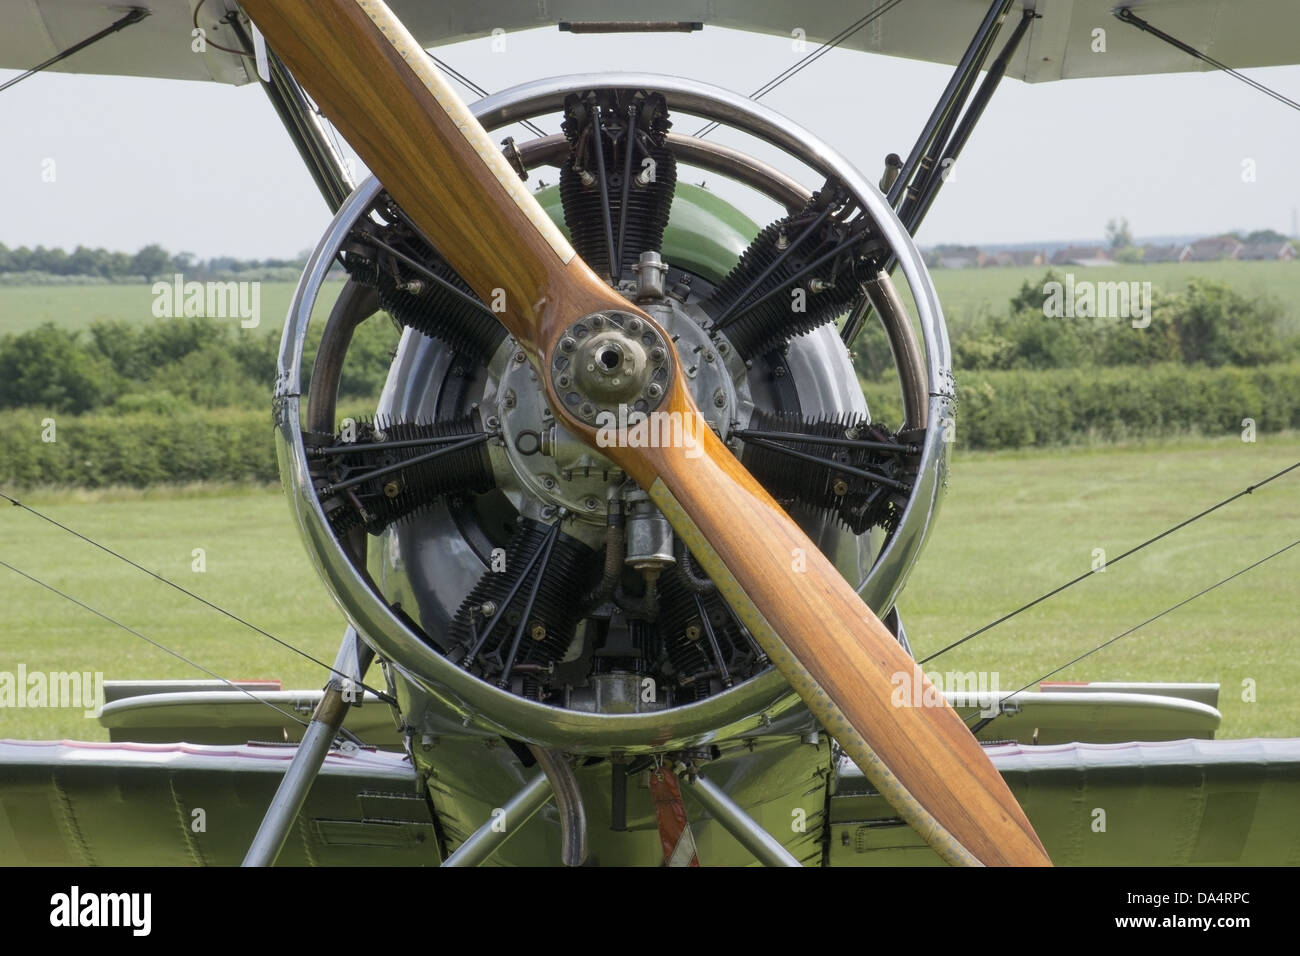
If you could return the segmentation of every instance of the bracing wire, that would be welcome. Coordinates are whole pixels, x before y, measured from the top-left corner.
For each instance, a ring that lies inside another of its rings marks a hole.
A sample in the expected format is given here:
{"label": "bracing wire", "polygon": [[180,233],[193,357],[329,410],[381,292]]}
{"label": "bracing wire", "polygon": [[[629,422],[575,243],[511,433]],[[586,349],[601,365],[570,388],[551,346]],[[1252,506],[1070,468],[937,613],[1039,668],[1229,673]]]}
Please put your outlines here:
{"label": "bracing wire", "polygon": [[292,644],[277,637],[260,627],[149,569],[107,546],[37,510],[4,492],[0,492],[0,498],[75,537],[118,559],[213,610],[331,672],[337,676],[349,679],[384,702],[395,706],[398,702],[388,694],[370,687]]}
{"label": "bracing wire", "polygon": [[[1014,691],[1000,702],[1005,702],[1069,667],[1108,647],[1153,622],[1255,569],[1267,562],[1300,545],[1300,538],[1281,548],[1167,608],[1042,675]],[[998,715],[993,715],[982,719],[971,728],[974,734]]]}
{"label": "bracing wire", "polygon": [[[1131,548],[1106,563],[1105,568],[1110,568],[1120,561],[1210,514],[1245,496],[1300,467],[1299,461],[1283,469],[1188,518]],[[917,663],[922,665],[990,630],[1081,582],[1102,570],[1099,566],[1076,577],[1007,613],[922,659]]]}
{"label": "bracing wire", "polygon": [[285,718],[304,727],[308,726],[308,722],[286,711],[193,660],[151,638],[126,624],[104,613],[46,582],[0,559],[1,566],[61,597],[104,620],[116,626],[211,677],[224,683],[270,708]]}
{"label": "bracing wire", "polygon": [[[822,44],[818,48],[775,76],[750,94],[751,99],[758,100],[784,83],[798,73],[860,31],[882,15],[900,4],[904,0],[886,0],[884,2]],[[695,132],[693,136],[700,138],[705,137],[721,124],[715,122],[710,122]]]}

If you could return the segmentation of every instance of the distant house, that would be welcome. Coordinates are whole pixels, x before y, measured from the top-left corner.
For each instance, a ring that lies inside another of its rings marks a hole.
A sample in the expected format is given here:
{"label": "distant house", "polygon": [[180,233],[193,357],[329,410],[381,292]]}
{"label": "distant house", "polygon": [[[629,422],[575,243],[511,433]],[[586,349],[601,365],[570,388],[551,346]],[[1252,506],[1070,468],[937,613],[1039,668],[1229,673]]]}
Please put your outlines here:
{"label": "distant house", "polygon": [[1230,236],[1219,236],[1200,239],[1190,244],[1187,256],[1181,261],[1202,262],[1237,259],[1244,248],[1243,244]]}
{"label": "distant house", "polygon": [[1158,246],[1148,245],[1143,247],[1142,263],[1180,262],[1190,255],[1190,247],[1186,245],[1174,245]]}
{"label": "distant house", "polygon": [[1243,246],[1237,258],[1244,260],[1268,260],[1291,261],[1297,258],[1295,249],[1290,242],[1262,242],[1258,243],[1250,243]]}
{"label": "distant house", "polygon": [[980,262],[983,256],[980,250],[974,246],[953,244],[941,244],[924,251],[925,261],[930,268],[969,268],[977,266]]}
{"label": "distant house", "polygon": [[1050,259],[1052,265],[1108,265],[1113,264],[1109,250],[1104,247],[1096,246],[1091,247],[1075,246],[1067,246],[1056,251]]}
{"label": "distant house", "polygon": [[1031,266],[1046,264],[1047,258],[1043,251],[1027,250],[1011,250],[987,253],[981,252],[978,258],[978,266],[982,268],[995,267]]}
{"label": "distant house", "polygon": [[1045,265],[1048,261],[1048,257],[1045,250],[1025,250],[1012,252],[1013,260],[1013,264],[1022,266],[1033,265],[1031,266]]}

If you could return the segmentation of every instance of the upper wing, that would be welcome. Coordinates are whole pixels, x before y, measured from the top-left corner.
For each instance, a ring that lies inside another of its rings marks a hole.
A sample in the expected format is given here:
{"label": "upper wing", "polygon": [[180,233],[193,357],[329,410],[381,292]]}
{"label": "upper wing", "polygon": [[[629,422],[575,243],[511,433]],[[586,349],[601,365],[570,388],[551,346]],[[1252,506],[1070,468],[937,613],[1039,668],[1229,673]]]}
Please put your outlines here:
{"label": "upper wing", "polygon": [[[1290,0],[1028,0],[1016,0],[1011,17],[1027,6],[1040,13],[1006,75],[1035,82],[1072,78],[1205,70],[1203,63],[1118,20],[1111,13],[1118,6],[1127,5],[1157,27],[1232,66],[1244,68],[1300,63],[1300,4]],[[255,78],[251,64],[212,45],[238,46],[231,28],[218,22],[236,7],[236,0],[204,0],[197,18],[209,42],[203,52],[194,52],[192,0],[150,0],[151,17],[82,51],[52,68],[58,71],[211,80],[240,85]],[[496,28],[510,32],[574,22],[647,20],[645,0],[487,0],[455,4],[440,0],[390,0],[390,5],[421,43],[428,47],[490,35]],[[834,37],[886,0],[804,0],[793,14],[787,0],[656,0],[649,15],[659,21],[689,21],[766,34],[794,36],[799,29],[811,45]],[[990,0],[903,0],[843,43],[846,48],[944,63],[958,62]],[[0,0],[0,68],[27,69],[115,22],[126,9],[121,0]]]}
{"label": "upper wing", "polygon": [[[209,44],[195,44],[192,5],[196,0],[81,0],[0,0],[0,69],[28,69],[104,29],[122,17],[132,5],[148,8],[150,17],[109,36],[50,68],[62,72],[204,80],[241,84],[256,78],[255,69],[236,54],[226,53]],[[236,7],[235,0],[206,0],[200,11],[199,21],[210,39],[221,46],[238,47],[233,30],[226,25],[212,31],[215,22]],[[207,47],[203,52],[195,52],[195,45]]]}

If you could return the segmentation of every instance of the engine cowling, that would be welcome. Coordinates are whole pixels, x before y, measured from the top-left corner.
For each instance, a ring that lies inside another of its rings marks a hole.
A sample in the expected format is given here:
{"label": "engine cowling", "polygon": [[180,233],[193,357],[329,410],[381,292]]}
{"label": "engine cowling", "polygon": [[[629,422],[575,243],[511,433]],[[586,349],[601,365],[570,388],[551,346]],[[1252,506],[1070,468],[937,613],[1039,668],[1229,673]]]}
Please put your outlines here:
{"label": "engine cowling", "polygon": [[[345,613],[383,658],[412,736],[432,737],[451,728],[591,755],[688,747],[779,720],[803,721],[803,709],[641,489],[557,424],[530,363],[473,295],[372,180],[350,197],[314,254],[286,328],[277,404],[283,479],[318,567]],[[793,139],[827,177],[820,190],[793,192],[789,180],[752,158],[742,165],[750,186],[767,178],[788,213],[763,229],[711,192],[676,180],[679,160],[735,169],[735,155],[674,139],[669,131],[676,102],[699,115],[746,116],[754,129],[791,131],[755,105],[675,79],[634,77],[607,82],[549,81],[479,104],[480,118],[503,121],[551,104],[564,112],[564,136],[509,148],[525,173],[527,157],[560,165],[560,184],[537,195],[586,259],[658,322],[672,341],[651,341],[635,321],[613,311],[574,331],[557,374],[590,377],[619,400],[621,435],[690,443],[693,427],[715,430],[811,536],[881,614],[888,610],[921,546],[941,485],[943,454],[934,429],[897,433],[871,420],[846,350],[831,324],[878,274],[881,253],[902,246],[906,271],[925,277],[911,241],[884,227],[879,194],[809,135]],[[334,419],[333,395],[352,329],[381,307],[406,326],[376,416],[345,433]],[[663,429],[636,419],[638,390],[653,389],[656,360],[675,348],[704,420]],[[325,327],[305,406],[300,403],[301,352],[316,287],[338,256],[351,275]],[[942,321],[930,291],[918,298],[931,362],[931,422],[950,412]]]}

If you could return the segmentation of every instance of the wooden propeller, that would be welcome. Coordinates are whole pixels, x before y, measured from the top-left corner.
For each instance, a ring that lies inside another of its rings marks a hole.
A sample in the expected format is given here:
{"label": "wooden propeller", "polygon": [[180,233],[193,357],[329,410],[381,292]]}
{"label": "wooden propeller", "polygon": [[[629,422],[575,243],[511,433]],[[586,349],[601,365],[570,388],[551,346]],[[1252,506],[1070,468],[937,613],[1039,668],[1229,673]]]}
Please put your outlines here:
{"label": "wooden propeller", "polygon": [[[755,638],[828,731],[911,826],[948,861],[960,864],[1045,865],[1050,863],[1028,820],[974,737],[849,584],[712,432],[701,427],[697,447],[601,448],[648,492]],[[634,313],[656,330],[658,326],[586,267],[419,45],[384,4],[373,0],[244,0],[243,5],[273,48],[405,211],[472,288],[485,300],[505,298],[501,320],[536,366],[557,419],[576,436],[595,446],[596,431],[560,402],[546,368],[569,324],[585,316],[608,309]],[[678,363],[674,361],[660,411],[700,418]],[[913,693],[893,695],[904,683]]]}

